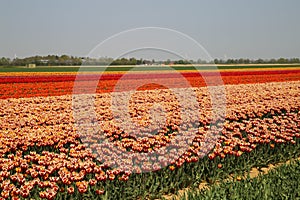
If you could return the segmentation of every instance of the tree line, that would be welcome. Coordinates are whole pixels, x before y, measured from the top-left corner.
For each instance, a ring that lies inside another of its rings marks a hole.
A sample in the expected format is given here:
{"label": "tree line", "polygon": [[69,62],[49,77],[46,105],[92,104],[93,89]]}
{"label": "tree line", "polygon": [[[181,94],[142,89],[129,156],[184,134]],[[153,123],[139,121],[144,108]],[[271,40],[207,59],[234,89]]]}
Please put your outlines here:
{"label": "tree line", "polygon": [[123,58],[115,59],[107,57],[95,58],[81,57],[77,57],[65,55],[58,56],[56,55],[50,55],[46,56],[35,56],[23,58],[17,58],[13,59],[7,58],[4,57],[0,58],[0,66],[25,66],[30,64],[34,64],[38,66],[69,66],[92,65],[137,65],[154,64],[154,60],[150,61],[150,60],[131,58],[127,59],[128,58]]}
{"label": "tree line", "polygon": [[46,56],[35,56],[23,58],[16,58],[12,59],[4,57],[0,58],[0,66],[25,66],[30,64],[34,64],[38,66],[69,66],[92,65],[155,65],[159,65],[166,64],[164,65],[177,64],[181,65],[190,64],[251,64],[287,64],[300,63],[299,58],[293,58],[263,59],[246,59],[242,58],[238,59],[229,59],[225,60],[219,59],[215,59],[212,61],[207,61],[199,59],[197,61],[191,60],[173,60],[173,61],[169,59],[165,61],[156,61],[153,59],[151,60],[131,58],[121,58],[115,59],[107,57],[95,58],[81,57],[77,57],[65,55],[57,56],[59,55],[50,55]]}
{"label": "tree line", "polygon": [[214,63],[217,64],[291,64],[300,63],[300,62],[299,58],[294,58],[286,59],[288,58],[270,59],[260,59],[254,60],[239,58],[241,59],[229,59],[225,60],[219,59],[214,59]]}
{"label": "tree line", "polygon": [[34,64],[38,66],[58,66],[63,65],[61,66],[68,65],[80,65],[82,64],[82,60],[81,58],[72,56],[64,55],[59,56],[55,55],[50,55],[46,56],[35,56],[23,58],[16,58],[12,59],[3,57],[0,59],[0,66],[25,66],[30,64]]}

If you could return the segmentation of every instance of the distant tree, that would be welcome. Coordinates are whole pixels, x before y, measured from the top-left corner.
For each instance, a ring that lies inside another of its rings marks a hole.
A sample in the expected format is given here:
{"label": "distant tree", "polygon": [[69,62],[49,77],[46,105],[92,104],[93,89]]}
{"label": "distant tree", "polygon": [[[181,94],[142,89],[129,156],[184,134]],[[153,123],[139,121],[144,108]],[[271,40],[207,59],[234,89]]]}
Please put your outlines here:
{"label": "distant tree", "polygon": [[269,63],[274,64],[272,63],[277,63],[276,59],[271,59],[270,58]]}
{"label": "distant tree", "polygon": [[166,59],[168,60],[163,63],[166,65],[167,65],[171,64],[171,60],[170,59]]}
{"label": "distant tree", "polygon": [[227,59],[226,64],[233,64],[234,63],[233,59]]}
{"label": "distant tree", "polygon": [[184,60],[177,60],[179,61],[174,61],[174,64],[184,64],[185,63]]}
{"label": "distant tree", "polygon": [[10,63],[14,66],[25,66],[26,65],[24,61],[22,59],[17,58],[13,59],[14,60]]}
{"label": "distant tree", "polygon": [[8,66],[10,63],[10,59],[8,58],[2,57],[0,60],[0,66]]}
{"label": "distant tree", "polygon": [[292,63],[300,63],[300,59],[298,58],[292,58],[292,60],[291,58],[289,62]]}
{"label": "distant tree", "polygon": [[239,64],[244,64],[245,62],[246,61],[242,58],[241,57],[238,61]]}
{"label": "distant tree", "polygon": [[195,62],[192,60],[187,61],[189,60],[181,60],[183,59],[175,61],[174,60],[174,64],[178,64],[182,65],[191,64]]}
{"label": "distant tree", "polygon": [[264,60],[262,59],[258,59],[254,62],[257,64],[263,64],[264,62]]}
{"label": "distant tree", "polygon": [[250,59],[244,59],[244,64],[249,64],[250,63]]}
{"label": "distant tree", "polygon": [[137,65],[139,65],[143,64],[143,59],[141,57],[138,61],[137,59]]}
{"label": "distant tree", "polygon": [[129,64],[132,65],[136,65],[137,64],[137,60],[134,58],[130,58],[129,60]]}
{"label": "distant tree", "polygon": [[288,63],[288,59],[282,58],[280,58],[276,61],[280,64],[283,64]]}
{"label": "distant tree", "polygon": [[219,64],[220,63],[218,59],[214,59],[214,63],[217,64]]}
{"label": "distant tree", "polygon": [[201,60],[200,58],[195,62],[198,64],[206,64],[208,62],[205,60]]}

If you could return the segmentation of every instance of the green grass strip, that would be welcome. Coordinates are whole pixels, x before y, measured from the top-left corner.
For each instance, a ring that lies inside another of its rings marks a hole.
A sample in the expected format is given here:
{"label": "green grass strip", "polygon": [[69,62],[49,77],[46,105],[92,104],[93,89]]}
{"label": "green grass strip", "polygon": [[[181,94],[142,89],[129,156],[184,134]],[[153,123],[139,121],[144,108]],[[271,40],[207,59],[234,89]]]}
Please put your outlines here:
{"label": "green grass strip", "polygon": [[276,199],[300,199],[300,160],[291,162],[290,164],[284,164],[276,168],[269,171],[268,174],[262,175],[252,179],[248,178],[240,181],[234,181],[224,182],[218,185],[212,186],[209,190],[195,191],[188,191],[181,199],[197,200],[202,199],[237,199],[250,200],[259,199],[263,200]]}

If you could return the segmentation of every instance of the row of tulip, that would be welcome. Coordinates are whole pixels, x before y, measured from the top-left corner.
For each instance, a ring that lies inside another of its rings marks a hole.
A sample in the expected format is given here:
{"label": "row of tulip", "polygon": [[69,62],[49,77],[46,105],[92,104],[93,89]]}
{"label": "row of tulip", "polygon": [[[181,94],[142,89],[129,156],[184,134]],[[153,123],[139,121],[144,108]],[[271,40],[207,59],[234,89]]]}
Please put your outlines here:
{"label": "row of tulip", "polygon": [[[58,74],[56,73],[43,75],[42,73],[37,73],[28,75],[25,73],[18,74],[15,76],[11,76],[3,74],[0,75],[0,99],[30,97],[68,95],[73,94],[74,80],[82,82],[82,91],[85,91],[86,88],[91,87],[88,91],[93,90],[92,92],[103,93],[112,92],[120,79],[122,79],[124,85],[129,85],[133,81],[139,81],[151,83],[155,79],[160,78],[168,86],[181,88],[187,86],[182,83],[182,76],[186,79],[191,86],[196,87],[204,87],[208,81],[213,82],[219,78],[219,76],[212,76],[215,74],[204,74],[203,78],[197,73],[185,73],[178,71],[181,73],[166,73],[162,72],[161,74],[153,73],[148,74],[142,73],[126,75],[125,81],[121,73],[112,73],[101,76],[99,83],[93,84],[100,76],[96,74],[85,75],[81,77],[77,77],[73,74]],[[236,72],[223,72],[220,74],[225,84],[237,84],[260,83],[272,82],[295,81],[300,80],[300,72],[292,70],[270,70],[272,71],[258,72],[254,71]],[[163,88],[161,85],[149,84],[139,89],[144,90]],[[127,92],[130,88],[124,88]],[[90,82],[92,82],[92,88]]]}
{"label": "row of tulip", "polygon": [[[120,80],[125,73],[114,73],[102,74],[98,73],[94,74],[81,73],[72,75],[68,74],[57,74],[53,73],[53,75],[46,74],[28,75],[23,76],[21,75],[12,75],[14,76],[8,75],[9,76],[1,75],[0,83],[19,83],[42,82],[58,82],[73,81],[77,80],[81,81],[96,80]],[[201,77],[216,76],[246,76],[250,75],[254,76],[261,75],[282,75],[300,73],[300,70],[296,69],[292,70],[286,70],[281,69],[277,70],[272,70],[262,71],[264,70],[256,71],[220,71],[222,72],[216,71],[206,71],[186,72],[188,71],[180,72],[179,75],[185,77],[198,77],[203,76]],[[135,80],[140,79],[157,79],[176,78],[178,77],[178,73],[174,73],[175,71],[168,72],[164,71],[163,73],[127,73],[127,79]]]}

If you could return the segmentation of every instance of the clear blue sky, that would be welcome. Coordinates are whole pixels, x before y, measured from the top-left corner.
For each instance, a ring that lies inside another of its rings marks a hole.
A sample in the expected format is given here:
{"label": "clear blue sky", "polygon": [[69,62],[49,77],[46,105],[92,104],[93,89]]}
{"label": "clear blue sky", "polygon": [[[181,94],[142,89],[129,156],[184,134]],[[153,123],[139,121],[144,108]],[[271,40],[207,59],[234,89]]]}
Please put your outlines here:
{"label": "clear blue sky", "polygon": [[185,1],[179,0],[134,0],[120,1],[112,0],[108,1],[94,0],[53,0],[49,1],[43,0],[2,0],[0,8],[0,23],[1,27],[0,48],[0,56],[14,57],[15,53],[19,57],[36,55],[61,54],[80,56],[85,56],[99,43],[114,34],[129,29],[148,26],[155,26],[173,29],[185,33],[203,45],[213,58],[257,58],[300,57],[300,0],[189,0]]}

